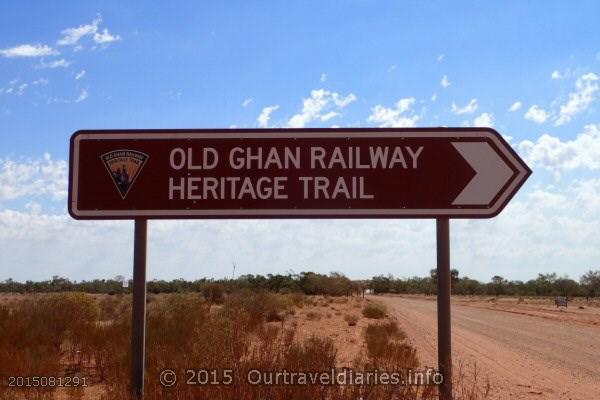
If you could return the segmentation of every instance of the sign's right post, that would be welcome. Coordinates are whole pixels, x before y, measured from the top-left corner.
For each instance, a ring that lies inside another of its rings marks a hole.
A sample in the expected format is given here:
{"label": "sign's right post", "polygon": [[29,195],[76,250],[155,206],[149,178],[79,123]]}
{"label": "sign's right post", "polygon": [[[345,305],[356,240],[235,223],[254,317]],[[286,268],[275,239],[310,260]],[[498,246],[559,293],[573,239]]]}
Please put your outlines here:
{"label": "sign's right post", "polygon": [[437,264],[437,309],[438,331],[438,370],[442,374],[444,381],[439,387],[439,396],[440,400],[452,400],[452,367],[451,344],[451,283],[450,258],[449,218],[445,217],[436,219]]}
{"label": "sign's right post", "polygon": [[131,390],[135,400],[144,400],[145,345],[146,329],[146,295],[147,291],[146,274],[147,250],[147,219],[136,219],[134,227],[134,255],[133,259],[134,269],[132,297],[132,320],[131,343]]}

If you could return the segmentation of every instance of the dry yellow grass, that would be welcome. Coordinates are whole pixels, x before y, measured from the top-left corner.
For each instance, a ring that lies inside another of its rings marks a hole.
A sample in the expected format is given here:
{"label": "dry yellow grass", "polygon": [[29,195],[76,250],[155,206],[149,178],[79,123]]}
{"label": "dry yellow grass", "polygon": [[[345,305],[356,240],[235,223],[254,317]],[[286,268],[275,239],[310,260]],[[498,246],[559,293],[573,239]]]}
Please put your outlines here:
{"label": "dry yellow grass", "polygon": [[[357,318],[355,326],[349,326],[343,315],[356,314],[367,302],[359,298],[325,298],[240,291],[227,295],[222,305],[216,305],[199,294],[149,295],[147,320],[146,399],[284,399],[320,398],[333,400],[354,399],[392,399],[435,398],[435,390],[432,386],[317,385],[251,385],[245,380],[249,371],[255,369],[266,371],[327,371],[347,365],[358,371],[381,369],[400,371],[419,366],[415,350],[404,341],[405,337],[395,322],[385,319],[371,323],[365,318]],[[129,296],[88,295],[79,293],[5,297],[0,305],[0,379],[6,383],[9,376],[36,376],[85,377],[89,386],[85,388],[15,388],[0,385],[0,398],[9,400],[34,399],[101,399],[112,400],[129,399],[129,349],[131,306]],[[186,385],[185,381],[193,375],[185,371],[191,368],[216,370],[202,377],[219,383],[226,379],[224,370],[233,370],[233,384]],[[180,379],[173,388],[162,388],[157,377],[165,367],[174,370]],[[335,304],[336,313],[330,311]]]}

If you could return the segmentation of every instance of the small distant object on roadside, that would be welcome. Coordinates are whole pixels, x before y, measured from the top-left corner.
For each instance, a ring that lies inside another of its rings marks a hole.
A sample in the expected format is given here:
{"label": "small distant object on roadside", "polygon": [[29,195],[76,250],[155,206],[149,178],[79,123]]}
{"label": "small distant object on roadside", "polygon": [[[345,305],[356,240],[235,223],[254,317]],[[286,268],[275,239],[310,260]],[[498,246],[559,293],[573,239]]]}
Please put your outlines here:
{"label": "small distant object on roadside", "polygon": [[568,307],[568,301],[569,301],[568,297],[558,296],[556,297],[555,298],[555,305],[556,307],[565,306],[563,307]]}
{"label": "small distant object on roadside", "polygon": [[581,309],[585,309],[585,307],[584,306],[580,306],[577,308]]}

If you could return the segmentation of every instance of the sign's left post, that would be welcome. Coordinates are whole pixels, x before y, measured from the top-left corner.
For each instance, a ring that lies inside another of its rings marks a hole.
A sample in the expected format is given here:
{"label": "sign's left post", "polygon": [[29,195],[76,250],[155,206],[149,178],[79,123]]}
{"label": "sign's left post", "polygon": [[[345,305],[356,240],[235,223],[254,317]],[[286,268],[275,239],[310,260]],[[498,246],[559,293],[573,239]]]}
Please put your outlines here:
{"label": "sign's left post", "polygon": [[146,315],[146,271],[147,249],[147,219],[136,219],[134,233],[134,250],[133,265],[134,269],[133,282],[132,317],[131,358],[131,389],[133,394],[133,398],[137,400],[143,400],[144,396],[144,379]]}

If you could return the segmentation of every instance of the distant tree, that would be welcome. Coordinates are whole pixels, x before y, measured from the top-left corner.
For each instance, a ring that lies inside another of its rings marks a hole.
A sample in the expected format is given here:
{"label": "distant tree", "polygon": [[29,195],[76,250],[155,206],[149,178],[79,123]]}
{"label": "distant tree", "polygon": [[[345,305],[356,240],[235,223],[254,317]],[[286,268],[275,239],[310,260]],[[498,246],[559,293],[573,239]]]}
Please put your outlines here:
{"label": "distant tree", "polygon": [[373,291],[373,292],[377,294],[382,293],[389,293],[391,289],[392,284],[393,276],[389,275],[387,277],[383,275],[379,275],[372,278],[369,286]]}
{"label": "distant tree", "polygon": [[453,290],[454,294],[465,295],[478,295],[484,294],[486,290],[484,285],[478,281],[467,277],[462,278],[458,279]]}
{"label": "distant tree", "polygon": [[327,294],[335,296],[351,296],[354,289],[353,284],[351,280],[341,273],[337,272],[331,272],[327,280],[328,286]]}
{"label": "distant tree", "polygon": [[430,269],[430,277],[435,289],[435,293],[437,293],[437,285],[438,281],[437,272],[437,268],[433,268],[435,269]]}
{"label": "distant tree", "polygon": [[553,294],[557,295],[570,297],[579,294],[580,290],[580,287],[577,282],[566,276],[555,280],[554,285],[554,292]]}
{"label": "distant tree", "polygon": [[591,297],[595,297],[600,295],[600,270],[593,271],[589,270],[580,278],[580,282],[586,292],[586,296]]}
{"label": "distant tree", "polygon": [[455,286],[459,279],[459,273],[458,269],[453,268],[450,272],[451,278],[451,288],[453,292],[455,287]]}
{"label": "distant tree", "polygon": [[318,274],[311,272],[304,272],[299,274],[299,285],[303,292],[310,295],[323,294],[323,275]]}
{"label": "distant tree", "polygon": [[492,294],[496,296],[502,295],[506,293],[507,280],[500,276],[496,275],[492,277],[491,282],[488,286],[489,290],[489,294]]}
{"label": "distant tree", "polygon": [[365,293],[369,285],[367,281],[360,280],[358,281],[354,281],[353,283],[354,293],[355,293],[360,296],[365,297]]}
{"label": "distant tree", "polygon": [[270,291],[277,292],[296,292],[300,290],[296,282],[291,275],[282,275],[278,274],[276,275],[268,274],[265,284],[266,288]]}
{"label": "distant tree", "polygon": [[[455,284],[458,282],[459,278],[459,272],[458,270],[454,268],[450,270],[451,289],[454,290]],[[437,293],[438,277],[437,272],[437,268],[433,268],[435,269],[430,269],[430,278],[432,283],[434,287],[434,292]]]}
{"label": "distant tree", "polygon": [[536,289],[536,294],[543,296],[549,296],[553,294],[554,290],[554,284],[557,278],[557,273],[550,273],[548,274],[539,274],[535,281]]}

